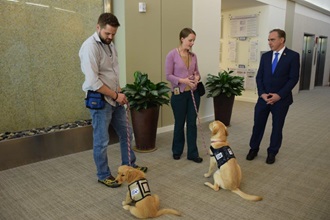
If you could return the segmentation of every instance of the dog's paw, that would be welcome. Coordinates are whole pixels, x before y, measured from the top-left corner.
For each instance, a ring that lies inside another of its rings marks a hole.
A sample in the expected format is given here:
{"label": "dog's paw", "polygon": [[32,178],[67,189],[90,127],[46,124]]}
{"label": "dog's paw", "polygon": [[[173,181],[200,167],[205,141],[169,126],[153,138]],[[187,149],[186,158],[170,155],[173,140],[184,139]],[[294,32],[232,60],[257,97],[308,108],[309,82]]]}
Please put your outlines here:
{"label": "dog's paw", "polygon": [[125,210],[129,210],[130,208],[130,206],[128,205],[123,205],[123,207]]}
{"label": "dog's paw", "polygon": [[205,173],[204,176],[205,177],[207,178],[211,176],[211,174],[207,173]]}

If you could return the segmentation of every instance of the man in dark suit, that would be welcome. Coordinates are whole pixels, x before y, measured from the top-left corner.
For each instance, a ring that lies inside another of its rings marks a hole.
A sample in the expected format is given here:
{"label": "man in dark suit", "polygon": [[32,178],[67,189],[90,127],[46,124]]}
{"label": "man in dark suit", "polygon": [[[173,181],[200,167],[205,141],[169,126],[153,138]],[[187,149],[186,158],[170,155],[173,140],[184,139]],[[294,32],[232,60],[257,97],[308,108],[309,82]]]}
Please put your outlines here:
{"label": "man in dark suit", "polygon": [[263,54],[261,58],[256,80],[259,98],[255,106],[254,119],[254,124],[252,134],[250,141],[250,150],[246,158],[248,160],[252,160],[258,155],[259,148],[265,129],[269,113],[272,113],[272,129],[269,146],[267,150],[268,155],[266,161],[267,164],[273,164],[275,161],[275,157],[279,151],[282,141],[282,132],[286,116],[290,106],[293,102],[292,91],[299,79],[300,63],[299,54],[285,47],[286,34],[283,30],[275,29],[269,32],[268,44],[269,44],[271,50]]}

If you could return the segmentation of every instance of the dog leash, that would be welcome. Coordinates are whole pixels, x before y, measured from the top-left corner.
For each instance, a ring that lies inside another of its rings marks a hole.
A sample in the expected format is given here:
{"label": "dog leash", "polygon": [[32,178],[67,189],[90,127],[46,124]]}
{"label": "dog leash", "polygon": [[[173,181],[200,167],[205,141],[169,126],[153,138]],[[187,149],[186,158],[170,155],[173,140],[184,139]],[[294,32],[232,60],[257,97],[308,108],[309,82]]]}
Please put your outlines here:
{"label": "dog leash", "polygon": [[209,153],[208,149],[206,147],[204,136],[203,129],[202,131],[201,124],[199,114],[196,103],[193,92],[193,90],[189,90],[191,91],[191,94],[194,106],[197,116],[198,123],[198,127],[201,133],[202,137],[203,145],[206,151],[206,155],[210,154]]}
{"label": "dog leash", "polygon": [[131,143],[130,138],[129,123],[129,111],[130,113],[129,103],[127,103],[126,112],[126,126],[127,138],[128,152],[128,156],[129,164],[127,165],[131,166]]}

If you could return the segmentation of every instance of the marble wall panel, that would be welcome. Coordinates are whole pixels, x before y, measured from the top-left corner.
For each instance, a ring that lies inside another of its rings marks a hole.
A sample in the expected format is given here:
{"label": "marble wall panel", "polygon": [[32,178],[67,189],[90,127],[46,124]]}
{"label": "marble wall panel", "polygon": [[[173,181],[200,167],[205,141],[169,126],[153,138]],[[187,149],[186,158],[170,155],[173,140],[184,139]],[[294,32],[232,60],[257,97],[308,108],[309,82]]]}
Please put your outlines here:
{"label": "marble wall panel", "polygon": [[103,0],[73,0],[69,1],[63,0],[31,0],[27,1],[13,0],[0,0],[0,7],[0,96],[0,132],[24,130],[49,126],[89,118],[89,112],[84,106],[84,93],[81,88],[84,78],[80,68],[80,62],[78,54],[79,49],[84,40],[94,33],[98,17],[103,11]]}

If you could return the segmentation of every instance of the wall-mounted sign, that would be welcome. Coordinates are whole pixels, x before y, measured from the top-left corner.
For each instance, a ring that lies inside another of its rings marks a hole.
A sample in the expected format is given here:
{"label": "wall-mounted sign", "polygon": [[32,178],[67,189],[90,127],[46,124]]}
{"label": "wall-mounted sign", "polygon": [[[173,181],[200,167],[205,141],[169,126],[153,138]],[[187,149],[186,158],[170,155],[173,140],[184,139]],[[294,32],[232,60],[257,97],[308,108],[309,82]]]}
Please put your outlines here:
{"label": "wall-mounted sign", "polygon": [[246,37],[254,37],[258,35],[257,29],[258,25],[257,20],[258,16],[256,15],[248,15],[244,16],[236,16],[230,17],[230,23],[231,33],[231,37],[239,37],[237,38]]}

